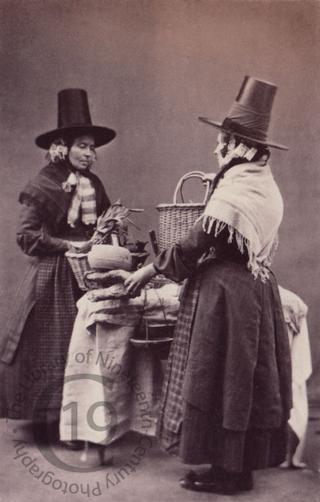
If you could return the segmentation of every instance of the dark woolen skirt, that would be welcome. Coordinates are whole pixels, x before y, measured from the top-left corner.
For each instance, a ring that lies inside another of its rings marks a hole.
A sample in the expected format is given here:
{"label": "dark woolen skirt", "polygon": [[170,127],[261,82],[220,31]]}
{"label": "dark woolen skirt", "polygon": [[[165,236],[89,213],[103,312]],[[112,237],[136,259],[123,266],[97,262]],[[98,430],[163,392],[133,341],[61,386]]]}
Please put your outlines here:
{"label": "dark woolen skirt", "polygon": [[212,415],[201,410],[187,403],[185,407],[179,453],[185,464],[213,464],[231,472],[242,472],[278,466],[286,459],[287,433],[287,422],[278,428],[267,429],[251,428],[244,432],[227,430],[221,427],[214,426],[212,422]]}
{"label": "dark woolen skirt", "polygon": [[216,260],[198,272],[196,276],[187,281],[182,298],[174,339],[169,356],[158,425],[158,436],[163,447],[170,452],[179,454],[183,462],[190,464],[213,464],[234,472],[264,468],[277,465],[285,459],[287,434],[286,426],[291,406],[291,371],[289,346],[277,284],[272,272],[265,283],[253,277],[243,264],[221,260]]}
{"label": "dark woolen skirt", "polygon": [[76,302],[81,294],[67,260],[63,255],[44,257],[39,263],[36,281],[36,303],[28,317],[13,362],[10,364],[0,363],[0,379],[1,383],[0,402],[0,410],[1,416],[13,419],[30,419],[36,421],[47,421],[59,419],[63,385],[64,371],[73,324],[77,313]]}

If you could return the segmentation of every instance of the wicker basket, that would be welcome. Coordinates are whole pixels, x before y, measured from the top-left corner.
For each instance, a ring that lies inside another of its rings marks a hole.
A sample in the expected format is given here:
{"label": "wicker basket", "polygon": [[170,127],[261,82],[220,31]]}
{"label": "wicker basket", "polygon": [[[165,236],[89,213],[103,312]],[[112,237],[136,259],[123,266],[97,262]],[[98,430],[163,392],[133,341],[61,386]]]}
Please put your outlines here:
{"label": "wicker basket", "polygon": [[84,291],[87,291],[88,289],[84,279],[84,276],[87,271],[91,270],[88,260],[87,253],[78,253],[68,252],[64,255],[66,256],[71,267],[75,277],[78,283],[79,288]]}
{"label": "wicker basket", "polygon": [[166,359],[168,358],[170,346],[173,339],[173,335],[175,327],[175,323],[165,323],[151,324],[145,319],[140,327],[136,329],[135,335],[130,339],[130,343],[136,348],[152,350],[161,359]]}
{"label": "wicker basket", "polygon": [[[202,203],[184,203],[182,189],[184,182],[192,178],[199,178],[203,183],[206,175],[200,171],[194,171],[185,174],[178,182],[174,194],[172,204],[160,204],[156,207],[159,212],[159,231],[158,240],[159,252],[169,247],[184,237],[195,222],[203,213],[208,196],[210,187],[210,181],[205,181],[206,189],[204,199]],[[182,201],[181,203],[177,203],[177,196],[179,191]]]}

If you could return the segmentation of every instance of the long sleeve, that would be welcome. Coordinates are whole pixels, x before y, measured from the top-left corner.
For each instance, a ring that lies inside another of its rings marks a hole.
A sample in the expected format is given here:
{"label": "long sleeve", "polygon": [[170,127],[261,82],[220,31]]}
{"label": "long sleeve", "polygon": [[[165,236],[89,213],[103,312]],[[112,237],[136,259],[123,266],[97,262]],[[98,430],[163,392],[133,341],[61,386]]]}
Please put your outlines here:
{"label": "long sleeve", "polygon": [[214,233],[208,234],[203,231],[202,225],[202,221],[198,221],[190,230],[187,236],[179,241],[178,243],[160,253],[153,262],[156,271],[175,281],[181,281],[187,277],[191,276],[196,271],[198,259],[214,245],[216,240]]}
{"label": "long sleeve", "polygon": [[248,253],[246,248],[239,249],[237,241],[234,235],[230,235],[228,227],[226,226],[217,232],[214,224],[209,234],[204,231],[202,225],[202,220],[198,220],[193,226],[186,237],[182,239],[176,244],[160,253],[153,262],[156,271],[177,282],[179,282],[195,273],[198,267],[199,260],[212,249],[214,252],[209,255],[206,259],[218,258],[233,261],[240,263],[247,264],[248,260]]}
{"label": "long sleeve", "polygon": [[50,254],[63,253],[68,250],[68,244],[66,240],[51,236],[44,222],[40,208],[33,204],[22,204],[22,208],[20,214],[20,219],[17,234],[17,242],[24,253],[33,256],[38,256]]}

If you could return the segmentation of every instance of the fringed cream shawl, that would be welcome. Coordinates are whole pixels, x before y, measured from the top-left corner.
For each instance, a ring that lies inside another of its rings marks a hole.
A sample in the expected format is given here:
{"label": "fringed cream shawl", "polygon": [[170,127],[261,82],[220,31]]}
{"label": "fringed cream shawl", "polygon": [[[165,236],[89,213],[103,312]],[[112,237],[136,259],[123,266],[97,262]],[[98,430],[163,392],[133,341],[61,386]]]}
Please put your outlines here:
{"label": "fringed cream shawl", "polygon": [[264,281],[268,275],[268,268],[271,263],[274,252],[277,246],[277,232],[283,216],[283,201],[278,187],[273,177],[269,166],[251,162],[237,165],[228,170],[218,184],[205,209],[203,217],[203,230],[209,234],[215,224],[215,236],[227,225],[229,232],[229,243],[235,237],[239,250],[243,253],[246,247],[249,257],[248,266],[255,278],[259,276]]}

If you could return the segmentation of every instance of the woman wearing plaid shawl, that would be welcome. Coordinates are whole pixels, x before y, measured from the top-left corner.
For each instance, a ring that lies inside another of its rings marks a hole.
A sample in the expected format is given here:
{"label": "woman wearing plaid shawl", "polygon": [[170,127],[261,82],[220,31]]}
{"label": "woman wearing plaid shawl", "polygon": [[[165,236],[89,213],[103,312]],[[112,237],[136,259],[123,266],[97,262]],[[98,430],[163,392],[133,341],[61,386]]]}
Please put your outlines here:
{"label": "woman wearing plaid shawl", "polygon": [[58,94],[58,128],[41,135],[36,140],[37,146],[47,150],[48,163],[33,180],[29,182],[20,194],[21,212],[17,241],[23,252],[31,257],[31,263],[16,296],[15,308],[7,325],[1,349],[1,371],[2,391],[0,397],[0,412],[2,416],[14,419],[30,419],[36,422],[48,423],[59,419],[65,363],[74,320],[76,315],[76,303],[81,293],[64,254],[68,250],[79,246],[91,237],[98,216],[111,205],[100,179],[89,170],[96,158],[95,148],[106,144],[115,137],[115,132],[109,128],[92,125],[85,91],[80,89],[65,89]]}
{"label": "woman wearing plaid shawl", "polygon": [[291,370],[289,346],[276,279],[269,268],[277,240],[277,232],[282,219],[283,205],[280,193],[268,165],[269,147],[287,148],[268,141],[266,135],[276,86],[246,76],[239,94],[223,124],[206,119],[202,121],[220,129],[216,154],[221,169],[213,182],[212,193],[203,215],[192,228],[187,237],[161,253],[153,263],[133,273],[125,283],[130,294],[135,294],[157,272],[177,281],[186,280],[181,298],[181,305],[168,361],[158,424],[158,436],[163,447],[168,451],[177,452],[186,464],[211,464],[211,468],[203,472],[191,471],[179,482],[184,489],[230,494],[253,489],[252,471],[280,464],[286,457],[286,430],[291,404]]}

